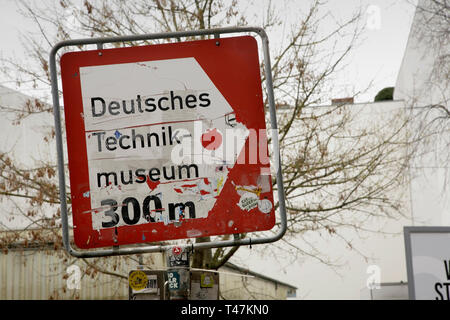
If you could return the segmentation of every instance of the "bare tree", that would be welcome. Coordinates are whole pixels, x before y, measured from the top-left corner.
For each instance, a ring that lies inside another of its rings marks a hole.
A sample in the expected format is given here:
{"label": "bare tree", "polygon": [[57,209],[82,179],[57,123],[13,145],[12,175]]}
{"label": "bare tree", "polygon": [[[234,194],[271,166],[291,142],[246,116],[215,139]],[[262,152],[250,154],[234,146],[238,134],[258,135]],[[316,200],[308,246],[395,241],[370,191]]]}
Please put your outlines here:
{"label": "bare tree", "polygon": [[[300,237],[308,230],[325,231],[351,247],[351,242],[339,233],[340,228],[350,227],[360,231],[367,230],[367,220],[377,217],[397,218],[404,212],[400,200],[392,197],[391,192],[404,182],[404,167],[409,154],[397,151],[406,145],[405,125],[408,119],[399,111],[390,115],[381,122],[370,126],[360,124],[351,105],[337,105],[326,107],[315,107],[329,102],[334,75],[345,67],[346,59],[357,42],[361,31],[359,10],[346,21],[336,21],[320,0],[312,0],[308,11],[300,13],[297,22],[287,26],[276,5],[269,2],[262,17],[255,13],[256,4],[246,4],[237,1],[205,0],[178,1],[174,0],[84,1],[61,0],[41,2],[37,6],[22,0],[20,7],[24,16],[35,22],[37,34],[25,34],[25,50],[29,53],[30,63],[25,64],[12,58],[3,60],[3,72],[11,77],[17,76],[17,83],[46,89],[47,94],[19,109],[5,110],[16,113],[18,121],[34,113],[50,113],[51,109],[40,101],[48,101],[50,82],[47,58],[51,48],[56,42],[72,38],[108,36],[201,29],[228,26],[239,26],[258,23],[272,36],[282,35],[281,45],[272,47],[272,71],[276,102],[280,116],[279,130],[288,214],[288,234],[278,248],[287,248],[294,256],[305,255],[330,263],[316,249],[307,243],[301,248],[290,241]],[[26,206],[20,208],[32,221],[39,221],[39,226],[58,225],[60,214],[58,208],[58,191],[54,163],[46,163],[34,168],[23,168],[5,152],[0,158],[0,193],[3,197],[27,199]],[[192,262],[195,267],[216,269],[223,265],[239,248],[234,247],[197,251]],[[152,43],[157,41],[113,44],[127,46]],[[46,214],[42,212],[44,205],[48,205]],[[197,237],[198,242],[210,240]],[[50,142],[55,132],[49,132]],[[218,238],[230,238],[226,235]]]}

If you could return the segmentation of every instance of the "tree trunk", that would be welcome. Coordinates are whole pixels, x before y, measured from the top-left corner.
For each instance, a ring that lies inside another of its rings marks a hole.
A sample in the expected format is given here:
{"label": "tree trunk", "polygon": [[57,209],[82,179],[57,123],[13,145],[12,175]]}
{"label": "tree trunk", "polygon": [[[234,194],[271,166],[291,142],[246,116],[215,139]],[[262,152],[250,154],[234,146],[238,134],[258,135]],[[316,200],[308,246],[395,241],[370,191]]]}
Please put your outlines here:
{"label": "tree trunk", "polygon": [[[212,249],[210,248],[208,249],[198,249],[194,251],[192,259],[192,268],[195,268],[208,269],[211,267],[212,255]],[[212,239],[208,236],[209,237],[204,237],[196,238],[196,243],[201,243],[208,242]]]}

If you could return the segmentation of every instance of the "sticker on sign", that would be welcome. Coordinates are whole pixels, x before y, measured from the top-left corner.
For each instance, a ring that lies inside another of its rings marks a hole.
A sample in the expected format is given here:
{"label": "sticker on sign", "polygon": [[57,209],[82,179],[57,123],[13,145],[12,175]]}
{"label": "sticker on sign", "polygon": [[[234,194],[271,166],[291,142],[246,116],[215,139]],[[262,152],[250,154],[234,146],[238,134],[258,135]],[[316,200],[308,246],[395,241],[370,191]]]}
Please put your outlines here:
{"label": "sticker on sign", "polygon": [[270,229],[274,224],[273,200],[258,56],[256,40],[252,37],[221,38],[221,45],[217,46],[214,40],[207,40],[158,45],[113,49],[97,50],[66,53],[61,59],[61,68],[65,109],[75,243],[81,248],[88,248],[212,235],[257,231]]}

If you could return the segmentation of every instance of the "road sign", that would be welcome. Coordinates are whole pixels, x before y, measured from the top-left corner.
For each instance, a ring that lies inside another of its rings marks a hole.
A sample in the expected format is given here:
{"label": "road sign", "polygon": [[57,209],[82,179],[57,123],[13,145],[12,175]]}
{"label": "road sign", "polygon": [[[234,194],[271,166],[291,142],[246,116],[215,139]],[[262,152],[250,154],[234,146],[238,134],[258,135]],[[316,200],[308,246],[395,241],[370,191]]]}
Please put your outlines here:
{"label": "road sign", "polygon": [[450,300],[450,227],[426,226],[418,227],[404,227],[405,244],[407,268],[409,298],[420,300]]}
{"label": "road sign", "polygon": [[64,54],[61,59],[61,75],[63,90],[75,244],[80,248],[91,248],[205,236],[267,230],[273,227],[275,220],[269,159],[267,153],[265,118],[256,38],[249,36],[123,48],[72,52]]}

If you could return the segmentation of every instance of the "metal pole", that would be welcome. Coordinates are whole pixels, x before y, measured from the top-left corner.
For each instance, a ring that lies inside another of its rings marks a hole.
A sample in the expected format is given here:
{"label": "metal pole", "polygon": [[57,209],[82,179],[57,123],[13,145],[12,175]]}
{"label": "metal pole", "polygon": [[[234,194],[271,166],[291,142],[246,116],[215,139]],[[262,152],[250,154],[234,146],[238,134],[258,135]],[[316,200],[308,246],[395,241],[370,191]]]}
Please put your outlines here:
{"label": "metal pole", "polygon": [[168,286],[169,290],[170,300],[189,300],[190,296],[190,253],[190,246],[173,246],[168,248],[165,252],[166,254],[167,268]]}

